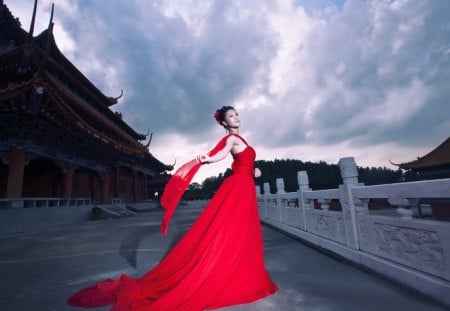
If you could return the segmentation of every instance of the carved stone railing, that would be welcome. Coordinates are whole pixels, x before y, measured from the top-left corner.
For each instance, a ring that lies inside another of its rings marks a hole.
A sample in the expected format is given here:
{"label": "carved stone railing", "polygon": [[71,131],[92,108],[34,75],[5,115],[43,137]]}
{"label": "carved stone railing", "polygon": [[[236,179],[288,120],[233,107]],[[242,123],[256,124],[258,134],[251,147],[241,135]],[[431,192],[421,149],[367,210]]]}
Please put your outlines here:
{"label": "carved stone railing", "polygon": [[0,199],[0,235],[43,229],[61,225],[69,224],[86,221],[91,218],[93,203],[90,198],[73,198],[69,199],[59,198],[44,198],[40,197],[32,198],[16,198]]}
{"label": "carved stone railing", "polygon": [[92,207],[92,200],[89,198],[72,198],[68,199],[62,198],[51,198],[37,197],[33,198],[29,197],[30,198],[18,198],[0,199],[0,208],[28,208],[51,207],[61,207],[78,206]]}
{"label": "carved stone railing", "polygon": [[[372,186],[365,186],[358,182],[357,170],[353,158],[344,158],[339,161],[343,183],[338,189],[312,191],[309,187],[308,174],[302,171],[297,173],[299,188],[297,192],[285,193],[283,179],[276,180],[277,193],[270,193],[269,184],[264,183],[264,194],[257,188],[260,217],[263,222],[320,247],[326,249],[428,295],[450,306],[450,239],[450,223],[446,221],[439,221],[432,217],[425,219],[417,218],[419,209],[428,209],[427,215],[432,216],[430,211],[434,201],[444,202],[444,208],[450,209],[450,179],[433,180]],[[371,209],[371,203],[382,201],[385,209]]]}

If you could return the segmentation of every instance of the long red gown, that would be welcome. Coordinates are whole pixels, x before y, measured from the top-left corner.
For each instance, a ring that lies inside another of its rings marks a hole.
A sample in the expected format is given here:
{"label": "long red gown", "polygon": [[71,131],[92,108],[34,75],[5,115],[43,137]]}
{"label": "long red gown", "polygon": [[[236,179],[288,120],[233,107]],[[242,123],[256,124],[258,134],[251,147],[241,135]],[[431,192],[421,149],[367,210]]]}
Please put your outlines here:
{"label": "long red gown", "polygon": [[74,306],[89,308],[113,304],[111,311],[133,310],[160,310],[169,311],[173,310],[194,311],[214,309],[234,305],[252,302],[276,292],[277,288],[266,271],[264,263],[262,237],[257,205],[253,171],[255,152],[253,148],[247,145],[246,149],[234,155],[232,167],[233,174],[225,180],[198,218],[177,245],[150,271],[143,276],[135,279],[122,275],[116,280],[109,279],[79,291],[68,299],[68,303]]}

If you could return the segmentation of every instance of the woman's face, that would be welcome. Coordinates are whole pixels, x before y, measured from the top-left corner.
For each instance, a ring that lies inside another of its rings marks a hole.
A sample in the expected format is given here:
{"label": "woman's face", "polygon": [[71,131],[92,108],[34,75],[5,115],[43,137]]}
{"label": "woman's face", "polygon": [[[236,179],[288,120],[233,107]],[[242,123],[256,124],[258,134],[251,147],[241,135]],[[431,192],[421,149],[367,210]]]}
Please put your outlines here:
{"label": "woman's face", "polygon": [[223,121],[225,124],[227,128],[239,128],[240,124],[240,117],[238,113],[233,109],[229,109],[225,114],[225,120]]}

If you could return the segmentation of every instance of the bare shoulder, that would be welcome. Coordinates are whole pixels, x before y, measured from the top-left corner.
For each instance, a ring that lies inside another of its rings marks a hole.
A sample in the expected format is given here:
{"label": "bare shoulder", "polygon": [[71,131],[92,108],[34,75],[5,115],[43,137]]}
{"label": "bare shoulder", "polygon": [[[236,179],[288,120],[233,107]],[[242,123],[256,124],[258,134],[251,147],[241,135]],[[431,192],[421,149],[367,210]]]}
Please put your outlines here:
{"label": "bare shoulder", "polygon": [[246,145],[245,141],[238,135],[232,134],[227,139],[226,143],[227,145],[230,144],[233,146],[237,146]]}
{"label": "bare shoulder", "polygon": [[232,135],[229,135],[226,141],[226,144],[233,144],[233,145],[237,143],[239,139],[236,135],[230,134]]}

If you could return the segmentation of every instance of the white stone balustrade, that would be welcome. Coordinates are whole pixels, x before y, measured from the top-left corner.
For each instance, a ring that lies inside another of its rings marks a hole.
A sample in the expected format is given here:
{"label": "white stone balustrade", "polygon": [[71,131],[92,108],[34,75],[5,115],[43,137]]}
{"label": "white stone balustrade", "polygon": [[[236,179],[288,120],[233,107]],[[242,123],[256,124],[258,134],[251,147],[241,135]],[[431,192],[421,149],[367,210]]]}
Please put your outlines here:
{"label": "white stone balustrade", "polygon": [[[450,222],[413,218],[414,213],[423,213],[421,209],[430,214],[430,205],[421,203],[421,199],[436,199],[448,201],[450,206],[450,179],[433,180],[372,186],[365,186],[358,182],[357,168],[353,158],[349,157],[339,161],[343,184],[337,189],[312,191],[309,186],[307,173],[303,171],[297,173],[299,188],[297,192],[284,193],[284,182],[276,180],[277,194],[270,194],[268,183],[264,184],[264,195],[258,195],[258,201],[261,218],[263,222],[320,247],[329,250],[360,265],[364,266],[434,298],[450,306],[450,240]],[[378,215],[370,211],[368,206],[371,199],[383,199],[396,209],[399,216]],[[329,210],[329,205],[332,200],[340,203],[341,211]],[[314,208],[314,202],[320,203],[320,208]]]}
{"label": "white stone balustrade", "polygon": [[92,207],[92,200],[89,198],[72,198],[68,199],[64,198],[51,198],[39,197],[35,198],[31,197],[25,198],[16,198],[0,199],[0,207],[7,208],[29,208],[52,207],[61,207],[82,206],[90,208]]}

